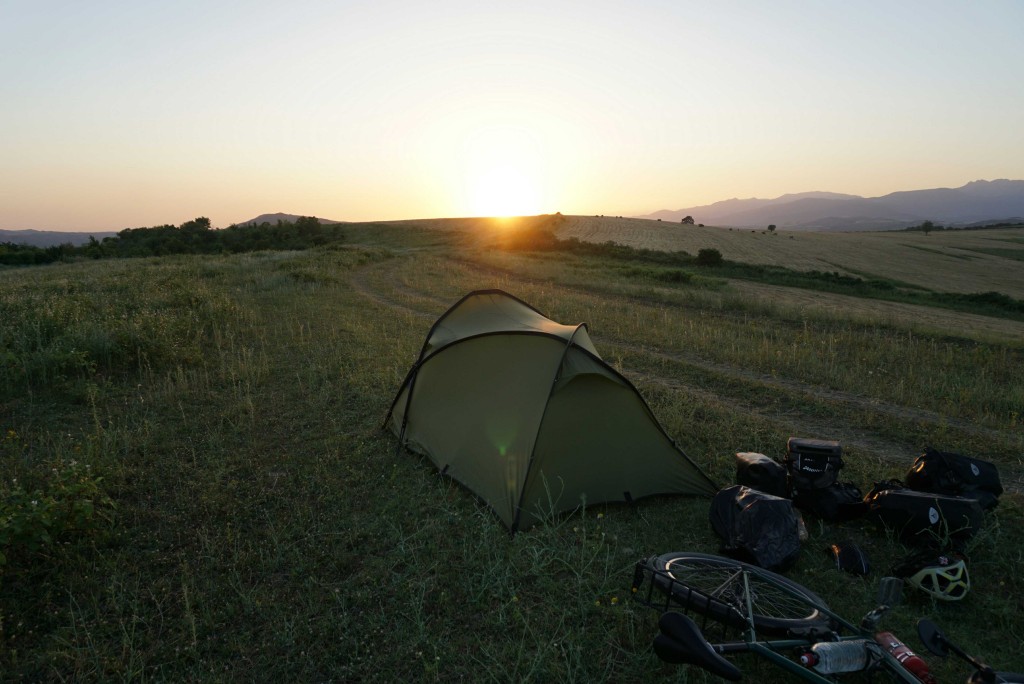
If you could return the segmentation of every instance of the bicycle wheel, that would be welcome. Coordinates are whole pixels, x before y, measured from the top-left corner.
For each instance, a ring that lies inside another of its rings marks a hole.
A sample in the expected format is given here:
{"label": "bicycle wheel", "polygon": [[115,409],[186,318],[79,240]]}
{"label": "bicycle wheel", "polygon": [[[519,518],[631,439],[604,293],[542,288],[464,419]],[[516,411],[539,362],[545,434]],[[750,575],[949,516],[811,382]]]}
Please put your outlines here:
{"label": "bicycle wheel", "polygon": [[743,573],[747,571],[751,610],[755,628],[767,632],[784,633],[797,628],[826,625],[829,618],[819,610],[828,608],[827,604],[814,592],[787,578],[755,566],[728,558],[698,553],[678,552],[654,557],[647,562],[654,571],[652,578],[653,584],[683,606],[708,617],[740,629],[746,626],[747,602]]}

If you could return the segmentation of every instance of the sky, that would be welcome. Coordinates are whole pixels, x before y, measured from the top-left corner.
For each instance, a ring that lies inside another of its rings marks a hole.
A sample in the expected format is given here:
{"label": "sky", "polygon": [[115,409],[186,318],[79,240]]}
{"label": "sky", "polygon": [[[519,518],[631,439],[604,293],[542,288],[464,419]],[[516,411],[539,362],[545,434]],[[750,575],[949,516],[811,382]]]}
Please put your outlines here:
{"label": "sky", "polygon": [[789,192],[828,191],[877,196],[894,191],[959,186],[976,179],[1024,178],[1024,3],[1018,0],[757,2],[552,0],[318,1],[0,0],[0,229],[109,230],[183,222],[202,215],[221,227],[266,213],[281,212],[352,221],[536,213],[636,215],[742,197],[775,197]]}

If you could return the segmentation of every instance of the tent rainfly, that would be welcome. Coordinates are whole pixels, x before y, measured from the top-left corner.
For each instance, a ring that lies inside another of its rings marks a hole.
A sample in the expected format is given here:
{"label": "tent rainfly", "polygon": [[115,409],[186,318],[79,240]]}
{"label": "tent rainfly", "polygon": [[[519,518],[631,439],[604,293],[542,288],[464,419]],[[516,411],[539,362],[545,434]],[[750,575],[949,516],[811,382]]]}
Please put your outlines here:
{"label": "tent rainfly", "polygon": [[673,443],[634,386],[602,360],[592,343],[585,324],[570,326],[554,322],[523,301],[499,289],[470,292],[446,312],[431,327],[417,361],[406,376],[389,412],[388,421],[401,446],[428,456],[437,467],[479,495],[514,533],[552,514],[595,503],[637,499],[648,495],[675,493],[712,496],[719,488]]}

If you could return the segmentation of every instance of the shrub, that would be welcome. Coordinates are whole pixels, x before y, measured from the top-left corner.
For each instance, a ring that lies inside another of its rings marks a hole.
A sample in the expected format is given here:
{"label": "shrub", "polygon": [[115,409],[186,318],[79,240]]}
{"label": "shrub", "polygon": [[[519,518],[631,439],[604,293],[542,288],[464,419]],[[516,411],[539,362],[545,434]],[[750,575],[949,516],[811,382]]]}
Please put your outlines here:
{"label": "shrub", "polygon": [[662,270],[655,275],[655,279],[665,282],[676,283],[684,283],[692,281],[693,277],[692,273],[678,269],[673,269],[671,270]]}
{"label": "shrub", "polygon": [[[0,481],[0,572],[4,569],[12,552],[21,551],[32,554],[55,543],[93,534],[109,524],[112,520],[115,504],[102,489],[102,478],[95,475],[91,467],[72,460],[59,460],[51,464],[49,476],[35,486],[27,487],[15,477]],[[22,448],[17,434],[9,429],[0,447],[0,458],[12,460]]]}
{"label": "shrub", "polygon": [[720,251],[714,248],[704,248],[699,250],[696,258],[696,262],[698,265],[709,266],[714,266],[721,265],[724,260]]}

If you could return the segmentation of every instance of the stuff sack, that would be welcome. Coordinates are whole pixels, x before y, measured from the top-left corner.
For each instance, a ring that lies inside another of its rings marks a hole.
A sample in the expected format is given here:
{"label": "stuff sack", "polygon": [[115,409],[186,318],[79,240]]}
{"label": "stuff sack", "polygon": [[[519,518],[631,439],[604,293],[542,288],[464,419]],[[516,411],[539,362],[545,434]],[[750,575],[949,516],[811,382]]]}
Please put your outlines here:
{"label": "stuff sack", "polygon": [[970,539],[981,527],[983,520],[983,512],[977,500],[972,498],[947,496],[901,488],[892,488],[896,482],[878,483],[865,498],[869,514],[885,526],[897,532],[903,541],[925,544],[944,542],[947,538],[961,543]]}
{"label": "stuff sack", "polygon": [[763,454],[752,452],[737,452],[736,457],[736,483],[777,497],[788,498],[789,492],[786,468],[775,460]]}
{"label": "stuff sack", "polygon": [[737,485],[719,491],[712,499],[709,516],[712,526],[723,542],[723,553],[770,570],[784,570],[795,562],[800,552],[800,517],[788,499],[774,496],[741,485]]}
{"label": "stuff sack", "polygon": [[843,465],[840,443],[835,441],[791,437],[788,441],[785,461],[794,493],[811,489],[823,489],[835,483],[839,472]]}
{"label": "stuff sack", "polygon": [[829,522],[845,522],[863,517],[867,512],[868,508],[863,499],[863,495],[860,489],[851,483],[836,482],[828,487],[821,489],[807,489],[798,491],[793,500],[794,505],[801,510]]}
{"label": "stuff sack", "polygon": [[905,478],[908,487],[915,490],[951,496],[976,498],[984,511],[995,507],[1003,491],[997,467],[992,463],[954,453],[942,452],[927,446],[924,453],[915,460]]}

